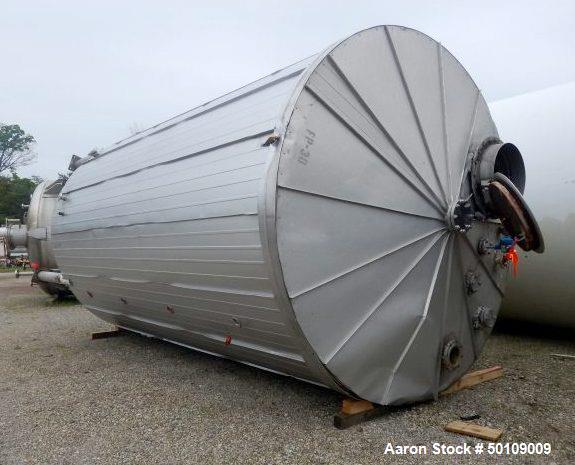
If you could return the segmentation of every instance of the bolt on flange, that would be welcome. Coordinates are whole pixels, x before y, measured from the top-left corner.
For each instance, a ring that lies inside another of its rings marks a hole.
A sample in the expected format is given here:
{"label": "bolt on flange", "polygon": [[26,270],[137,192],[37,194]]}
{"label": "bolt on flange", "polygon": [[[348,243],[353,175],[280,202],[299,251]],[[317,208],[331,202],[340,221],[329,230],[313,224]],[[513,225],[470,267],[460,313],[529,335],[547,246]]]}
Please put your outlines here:
{"label": "bolt on flange", "polygon": [[490,307],[486,306],[479,306],[476,310],[473,316],[472,320],[473,328],[477,330],[484,328],[493,328],[496,319],[494,313]]}
{"label": "bolt on flange", "polygon": [[470,199],[463,199],[453,203],[449,208],[446,215],[446,220],[450,228],[455,231],[462,233],[466,233],[472,227],[472,223],[474,219],[474,211]]}

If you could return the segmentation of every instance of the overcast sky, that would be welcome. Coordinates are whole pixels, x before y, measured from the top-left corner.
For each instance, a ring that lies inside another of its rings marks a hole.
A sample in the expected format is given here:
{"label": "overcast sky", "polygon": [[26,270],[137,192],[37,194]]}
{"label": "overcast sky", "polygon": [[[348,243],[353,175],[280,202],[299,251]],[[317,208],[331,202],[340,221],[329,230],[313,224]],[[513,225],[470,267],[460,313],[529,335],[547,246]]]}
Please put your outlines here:
{"label": "overcast sky", "polygon": [[379,24],[399,24],[419,29],[443,43],[467,68],[489,101],[495,100],[575,80],[575,1],[358,1],[228,1],[96,1],[19,2],[0,0],[0,122],[20,125],[37,139],[38,162],[19,171],[23,175],[55,176],[58,171],[65,172],[72,153],[83,156],[93,148],[104,147],[130,134],[132,128],[142,129],[211,99],[319,51],[335,41],[364,28]]}

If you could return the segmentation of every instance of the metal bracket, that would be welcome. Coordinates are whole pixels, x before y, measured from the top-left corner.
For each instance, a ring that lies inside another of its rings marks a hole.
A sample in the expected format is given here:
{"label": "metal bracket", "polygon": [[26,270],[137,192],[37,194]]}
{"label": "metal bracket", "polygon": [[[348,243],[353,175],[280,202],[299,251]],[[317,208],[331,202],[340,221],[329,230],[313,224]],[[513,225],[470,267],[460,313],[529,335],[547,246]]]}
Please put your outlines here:
{"label": "metal bracket", "polygon": [[273,145],[274,145],[280,140],[280,136],[276,134],[272,134],[274,135],[269,136],[267,140],[262,144],[263,147],[267,147]]}

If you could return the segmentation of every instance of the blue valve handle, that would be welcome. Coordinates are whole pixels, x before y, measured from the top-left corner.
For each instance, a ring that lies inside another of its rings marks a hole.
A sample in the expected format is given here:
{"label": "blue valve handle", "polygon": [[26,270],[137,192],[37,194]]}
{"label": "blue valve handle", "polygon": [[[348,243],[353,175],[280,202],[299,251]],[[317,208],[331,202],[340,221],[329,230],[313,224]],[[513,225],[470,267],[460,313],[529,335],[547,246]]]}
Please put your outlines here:
{"label": "blue valve handle", "polygon": [[506,235],[504,235],[500,237],[499,243],[489,247],[495,250],[500,250],[504,252],[511,248],[516,244],[516,240],[512,236]]}

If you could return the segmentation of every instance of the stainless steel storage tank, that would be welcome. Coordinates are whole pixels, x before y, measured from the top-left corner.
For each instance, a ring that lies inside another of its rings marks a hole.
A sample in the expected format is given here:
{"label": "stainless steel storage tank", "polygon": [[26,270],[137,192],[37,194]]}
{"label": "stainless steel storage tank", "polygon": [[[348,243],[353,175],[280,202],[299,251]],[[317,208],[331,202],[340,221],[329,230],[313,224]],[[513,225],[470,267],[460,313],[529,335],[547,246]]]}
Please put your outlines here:
{"label": "stainless steel storage tank", "polygon": [[67,285],[67,281],[61,276],[52,250],[51,233],[51,227],[59,194],[64,183],[64,179],[46,180],[37,185],[28,205],[24,224],[8,224],[0,229],[0,237],[7,246],[8,250],[21,247],[26,249],[33,271],[32,282],[38,284],[46,293],[56,296],[65,296],[70,295]]}
{"label": "stainless steel storage tank", "polygon": [[33,282],[39,285],[46,293],[57,296],[64,296],[70,294],[65,281],[60,281],[60,274],[52,248],[51,233],[51,228],[59,194],[64,183],[63,179],[47,180],[40,183],[32,194],[26,215],[25,221],[27,232],[26,246],[32,266],[35,272]]}
{"label": "stainless steel storage tank", "polygon": [[[544,248],[536,226],[520,196],[525,179],[520,154],[513,145],[500,143],[486,103],[466,71],[447,50],[424,34],[403,27],[383,26],[362,31],[316,55],[118,143],[108,149],[72,163],[73,173],[63,189],[53,227],[54,252],[59,266],[78,299],[94,314],[119,326],[317,383],[385,405],[431,398],[464,373],[478,356],[499,309],[510,261],[499,249],[505,228],[527,250]],[[505,211],[504,225],[495,217]]]}

